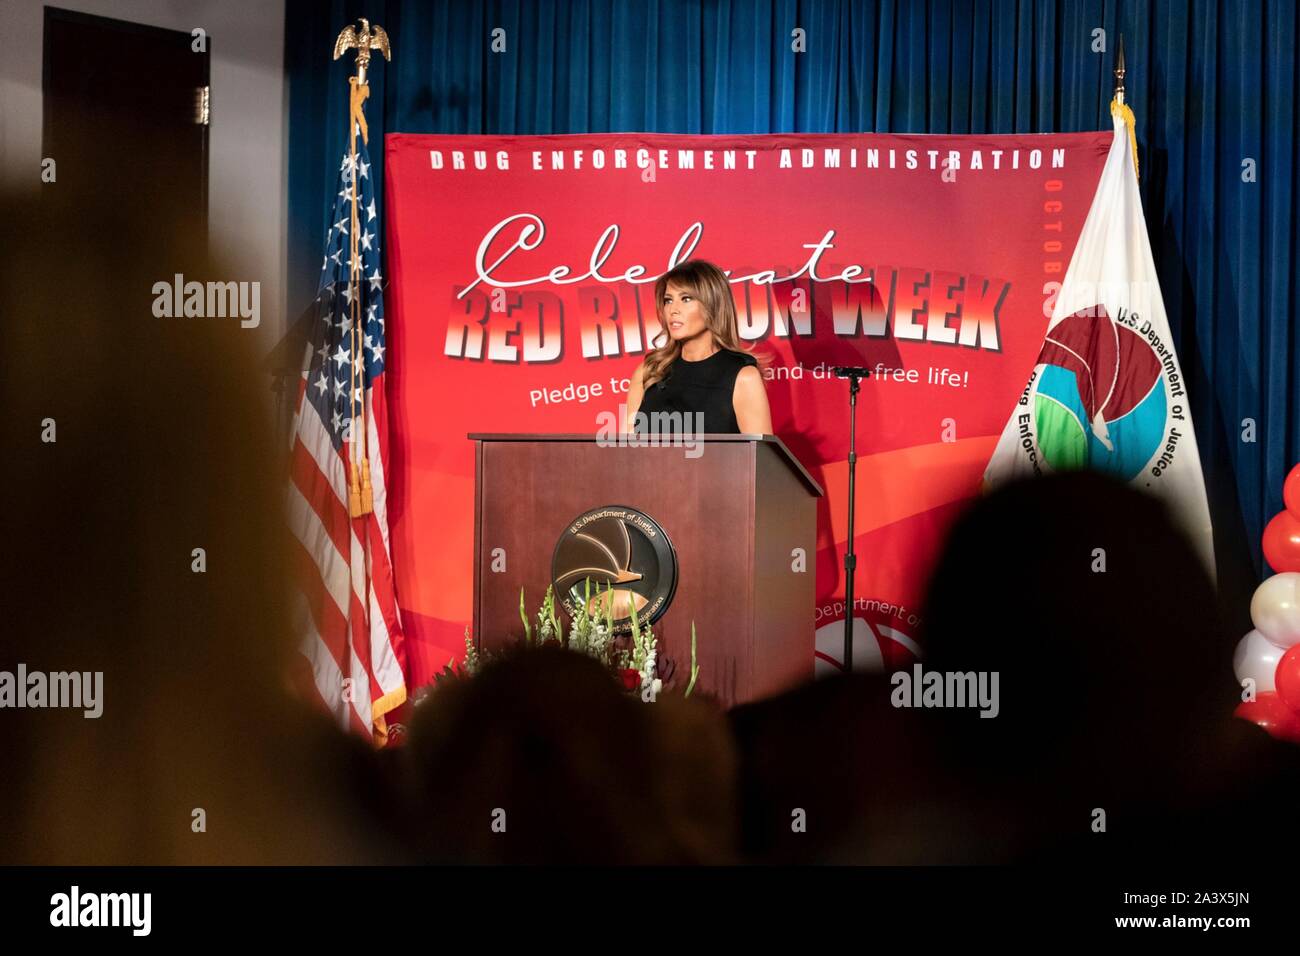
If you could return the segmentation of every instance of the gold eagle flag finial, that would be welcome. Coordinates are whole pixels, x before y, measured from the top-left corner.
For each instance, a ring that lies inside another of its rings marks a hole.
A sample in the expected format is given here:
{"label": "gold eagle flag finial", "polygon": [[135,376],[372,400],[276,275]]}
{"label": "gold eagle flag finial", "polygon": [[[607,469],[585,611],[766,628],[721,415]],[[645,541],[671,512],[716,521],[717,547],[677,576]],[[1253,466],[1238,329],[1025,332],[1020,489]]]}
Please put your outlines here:
{"label": "gold eagle flag finial", "polygon": [[385,60],[392,60],[389,39],[383,28],[376,24],[372,27],[367,19],[363,18],[358,21],[361,28],[359,32],[353,25],[346,26],[340,33],[334,46],[333,59],[338,60],[347,49],[356,49],[357,84],[365,84],[372,49],[381,52]]}

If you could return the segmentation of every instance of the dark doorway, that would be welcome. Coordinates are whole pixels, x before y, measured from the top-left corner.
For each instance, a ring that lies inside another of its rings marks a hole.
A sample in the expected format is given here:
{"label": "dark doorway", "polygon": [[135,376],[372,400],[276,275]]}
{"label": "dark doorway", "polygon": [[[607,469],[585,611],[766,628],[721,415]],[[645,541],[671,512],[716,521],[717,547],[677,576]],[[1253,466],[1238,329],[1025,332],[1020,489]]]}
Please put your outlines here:
{"label": "dark doorway", "polygon": [[193,50],[194,38],[188,33],[48,7],[44,18],[43,117],[43,156],[55,160],[56,184],[45,188],[57,192],[59,200],[93,210],[110,201],[141,204],[171,218],[191,236],[207,238],[208,142],[207,111],[211,38],[202,51]]}

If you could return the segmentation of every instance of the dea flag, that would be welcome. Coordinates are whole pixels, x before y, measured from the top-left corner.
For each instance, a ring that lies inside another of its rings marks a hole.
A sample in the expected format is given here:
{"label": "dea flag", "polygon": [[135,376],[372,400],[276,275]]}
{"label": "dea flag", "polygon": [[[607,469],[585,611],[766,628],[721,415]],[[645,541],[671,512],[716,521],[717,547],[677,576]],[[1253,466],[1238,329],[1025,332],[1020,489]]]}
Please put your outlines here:
{"label": "dea flag", "polygon": [[1107,473],[1165,501],[1195,544],[1212,576],[1214,572],[1213,541],[1204,481],[1183,378],[1173,344],[1150,249],[1126,123],[1132,115],[1128,108],[1113,103],[1114,138],[1095,196],[1057,298],[1047,333],[1028,383],[999,440],[985,473],[986,488],[1017,478],[1083,468]]}

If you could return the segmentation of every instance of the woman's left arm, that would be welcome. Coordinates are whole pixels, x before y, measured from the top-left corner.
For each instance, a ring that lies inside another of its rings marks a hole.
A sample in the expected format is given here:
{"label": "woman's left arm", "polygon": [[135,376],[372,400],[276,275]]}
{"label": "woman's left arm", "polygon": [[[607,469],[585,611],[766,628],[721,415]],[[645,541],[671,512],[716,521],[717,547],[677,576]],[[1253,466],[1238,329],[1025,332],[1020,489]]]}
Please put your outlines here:
{"label": "woman's left arm", "polygon": [[736,378],[733,395],[733,406],[740,432],[744,434],[772,434],[771,414],[763,380],[759,369],[752,365],[741,369]]}

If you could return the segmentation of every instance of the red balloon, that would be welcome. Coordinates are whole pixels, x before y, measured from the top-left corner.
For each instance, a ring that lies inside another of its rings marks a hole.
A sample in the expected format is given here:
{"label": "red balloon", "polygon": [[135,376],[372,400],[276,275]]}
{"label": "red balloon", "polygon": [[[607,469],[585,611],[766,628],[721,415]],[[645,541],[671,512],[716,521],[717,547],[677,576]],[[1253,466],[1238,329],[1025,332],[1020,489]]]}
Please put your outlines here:
{"label": "red balloon", "polygon": [[1275,684],[1277,696],[1289,709],[1300,714],[1300,643],[1291,648],[1280,658],[1275,673]]}
{"label": "red balloon", "polygon": [[1262,540],[1263,554],[1268,564],[1277,572],[1300,572],[1300,518],[1288,511],[1281,511],[1269,522],[1264,531]]}
{"label": "red balloon", "polygon": [[1286,706],[1274,692],[1261,692],[1254,701],[1246,701],[1239,704],[1234,711],[1234,716],[1250,721],[1263,729],[1277,739],[1300,743],[1300,715]]}
{"label": "red balloon", "polygon": [[1295,517],[1300,518],[1300,464],[1297,464],[1290,472],[1284,482],[1283,491],[1283,496],[1286,509]]}

